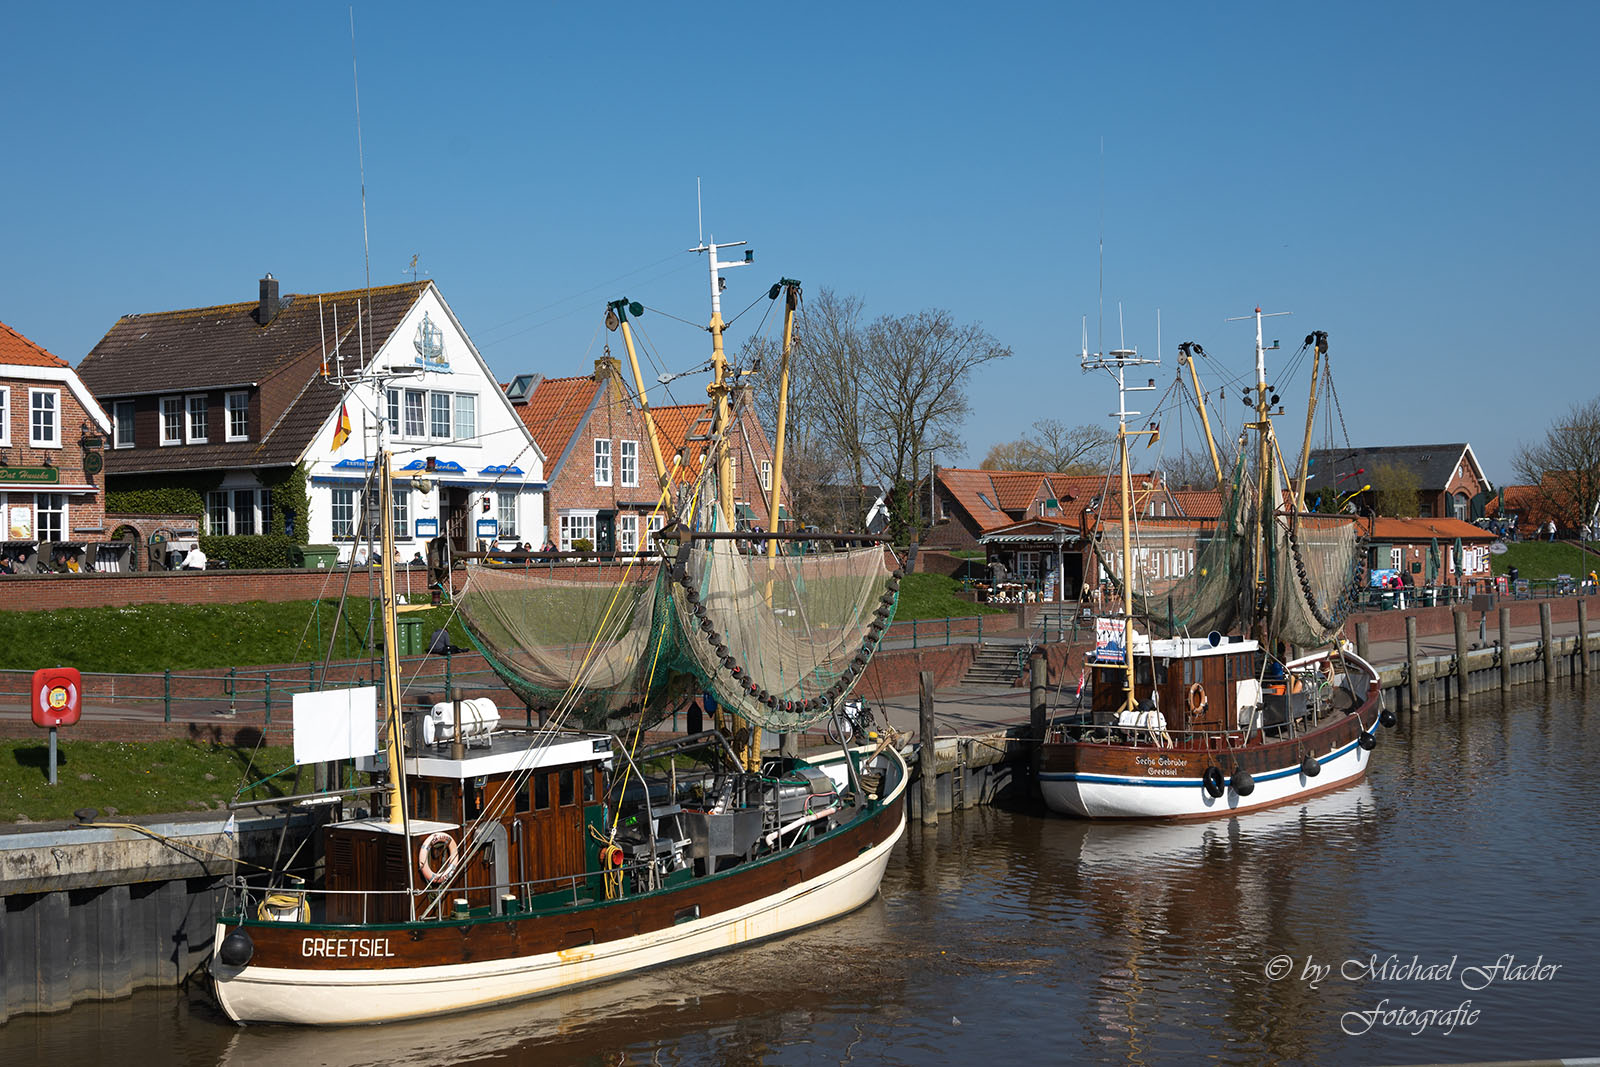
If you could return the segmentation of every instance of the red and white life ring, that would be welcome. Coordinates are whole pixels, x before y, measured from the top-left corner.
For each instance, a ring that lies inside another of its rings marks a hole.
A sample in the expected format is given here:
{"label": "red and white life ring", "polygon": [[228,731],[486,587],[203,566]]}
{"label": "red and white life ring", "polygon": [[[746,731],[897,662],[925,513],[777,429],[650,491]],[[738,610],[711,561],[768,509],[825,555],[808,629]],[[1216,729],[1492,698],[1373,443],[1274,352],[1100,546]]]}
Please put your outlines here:
{"label": "red and white life ring", "polygon": [[[425,839],[420,846],[418,856],[420,871],[429,883],[438,881],[443,873],[451,870],[455,865],[458,855],[458,847],[456,841],[445,831],[437,831]],[[446,861],[436,872],[430,861],[434,847],[442,843],[446,848]]]}

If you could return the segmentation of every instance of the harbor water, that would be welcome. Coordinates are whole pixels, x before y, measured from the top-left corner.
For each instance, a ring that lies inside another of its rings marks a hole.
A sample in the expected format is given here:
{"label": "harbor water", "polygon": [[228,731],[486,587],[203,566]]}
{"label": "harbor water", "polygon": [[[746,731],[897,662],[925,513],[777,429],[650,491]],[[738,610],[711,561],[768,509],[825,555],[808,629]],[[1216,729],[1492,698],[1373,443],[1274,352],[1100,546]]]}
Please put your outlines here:
{"label": "harbor water", "polygon": [[1600,774],[1600,682],[1586,691],[1565,682],[1422,708],[1382,734],[1367,781],[1308,802],[1241,817],[1175,826],[1084,824],[1028,808],[982,808],[943,817],[936,831],[909,826],[877,901],[843,920],[774,942],[657,971],[562,998],[410,1024],[327,1031],[229,1025],[202,989],[152,991],[51,1016],[16,1017],[0,1028],[0,1063],[228,1064],[309,1067],[362,1064],[971,1064],[992,1061],[1048,1063],[1410,1064],[1596,1055],[1600,1042],[1588,1014],[1600,1000],[1600,881],[1595,878],[1594,782]]}

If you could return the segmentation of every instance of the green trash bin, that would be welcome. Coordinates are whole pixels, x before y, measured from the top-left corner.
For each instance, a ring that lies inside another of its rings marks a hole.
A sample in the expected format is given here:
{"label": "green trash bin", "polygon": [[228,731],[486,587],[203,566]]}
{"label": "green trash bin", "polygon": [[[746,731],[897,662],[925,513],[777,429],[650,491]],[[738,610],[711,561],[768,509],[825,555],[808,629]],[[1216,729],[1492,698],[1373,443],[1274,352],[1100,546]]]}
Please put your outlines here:
{"label": "green trash bin", "polygon": [[295,546],[291,551],[291,558],[295,566],[307,569],[332,569],[338,565],[338,548],[332,545],[308,545],[304,546]]}
{"label": "green trash bin", "polygon": [[396,620],[397,642],[397,656],[417,656],[425,654],[427,644],[423,629],[423,619],[403,619]]}

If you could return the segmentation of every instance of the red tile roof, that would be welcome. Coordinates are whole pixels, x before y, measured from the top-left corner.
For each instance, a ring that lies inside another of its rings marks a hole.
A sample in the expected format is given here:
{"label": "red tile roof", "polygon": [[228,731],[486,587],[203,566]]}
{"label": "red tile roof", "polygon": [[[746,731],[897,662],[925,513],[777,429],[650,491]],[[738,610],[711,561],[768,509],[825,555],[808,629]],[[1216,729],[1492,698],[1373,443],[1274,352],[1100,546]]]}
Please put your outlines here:
{"label": "red tile roof", "polygon": [[542,379],[524,404],[516,408],[521,419],[550,463],[552,476],[585,414],[593,403],[598,385],[591,374],[582,377],[548,378]]}
{"label": "red tile roof", "polygon": [[1372,520],[1371,539],[1388,542],[1422,542],[1437,538],[1442,541],[1460,538],[1464,541],[1489,542],[1497,539],[1495,535],[1475,525],[1453,518],[1391,518],[1379,517]]}
{"label": "red tile roof", "polygon": [[46,367],[68,367],[67,363],[17,332],[4,323],[0,321],[0,364]]}
{"label": "red tile roof", "polygon": [[682,484],[696,480],[709,441],[688,441],[690,433],[707,434],[711,412],[709,403],[699,404],[675,405],[651,408],[652,420],[667,464],[671,467],[675,455],[682,449],[684,462],[676,469],[675,481]]}

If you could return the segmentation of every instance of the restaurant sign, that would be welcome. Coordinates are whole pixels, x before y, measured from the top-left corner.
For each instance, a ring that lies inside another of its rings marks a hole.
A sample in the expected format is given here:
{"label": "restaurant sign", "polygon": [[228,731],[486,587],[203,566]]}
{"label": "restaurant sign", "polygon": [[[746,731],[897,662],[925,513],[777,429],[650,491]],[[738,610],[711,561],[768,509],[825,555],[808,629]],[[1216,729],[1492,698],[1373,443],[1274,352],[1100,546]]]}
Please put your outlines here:
{"label": "restaurant sign", "polygon": [[53,467],[18,467],[0,466],[0,485],[12,484],[19,485],[50,485],[59,484],[60,469]]}

